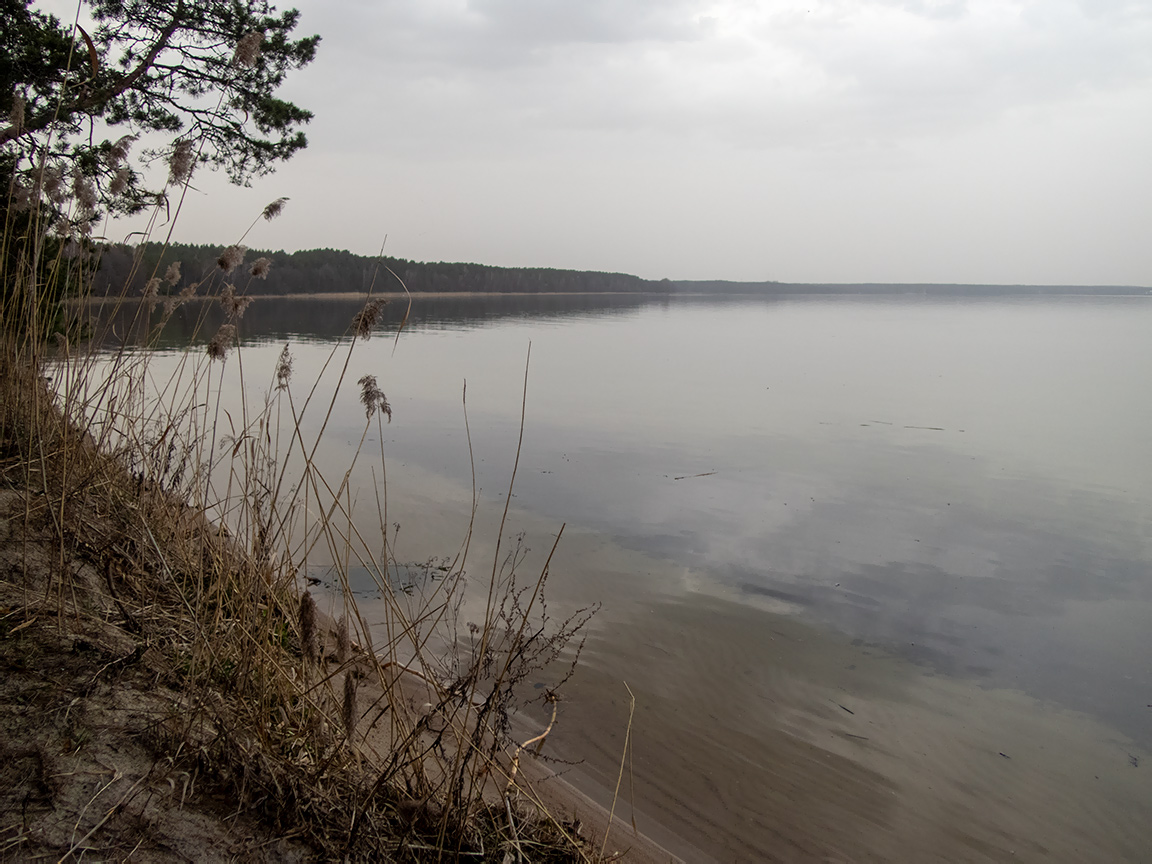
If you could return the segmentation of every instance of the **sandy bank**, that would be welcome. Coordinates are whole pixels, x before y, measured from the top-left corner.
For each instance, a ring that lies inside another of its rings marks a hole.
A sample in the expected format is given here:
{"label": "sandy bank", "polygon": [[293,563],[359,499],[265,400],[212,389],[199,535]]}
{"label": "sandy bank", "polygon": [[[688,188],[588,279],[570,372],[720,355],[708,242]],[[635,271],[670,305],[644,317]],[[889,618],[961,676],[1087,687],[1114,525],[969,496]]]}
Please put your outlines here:
{"label": "sandy bank", "polygon": [[[268,564],[249,559],[230,539],[175,497],[140,484],[50,410],[41,415],[46,444],[35,461],[21,458],[20,427],[7,416],[0,447],[0,670],[0,860],[87,857],[148,861],[204,860],[289,861],[328,860],[343,847],[351,861],[400,853],[404,861],[440,860],[436,824],[462,825],[449,848],[488,848],[483,860],[497,860],[522,842],[548,851],[548,861],[597,861],[602,845],[611,859],[652,864],[674,860],[666,850],[617,821],[608,833],[608,814],[565,782],[526,759],[507,797],[473,802],[467,811],[447,811],[444,823],[420,822],[394,781],[380,785],[392,752],[372,717],[381,692],[370,685],[376,665],[353,658],[343,668],[319,669],[293,651],[293,613],[280,604]],[[348,737],[331,680],[344,680],[358,677],[363,720]],[[417,713],[429,696],[419,693],[420,679],[398,674],[405,695]],[[436,771],[419,768],[410,775],[435,789]],[[500,765],[480,762],[493,783]],[[393,718],[402,704],[387,703]]]}
{"label": "sandy bank", "polygon": [[[612,656],[602,654],[593,634],[563,706],[553,745],[561,756],[581,753],[581,769],[600,787],[614,781],[620,742],[600,718],[624,710],[620,675],[625,675],[638,701],[633,731],[637,807],[705,854],[699,861],[987,862],[994,861],[1138,862],[1147,860],[1152,841],[1147,816],[1152,790],[1148,751],[1095,718],[1039,701],[1018,691],[980,687],[979,681],[943,677],[867,644],[808,625],[791,616],[699,596],[614,626]],[[690,632],[712,634],[699,641],[683,637]],[[714,620],[725,621],[722,633],[709,626]]]}

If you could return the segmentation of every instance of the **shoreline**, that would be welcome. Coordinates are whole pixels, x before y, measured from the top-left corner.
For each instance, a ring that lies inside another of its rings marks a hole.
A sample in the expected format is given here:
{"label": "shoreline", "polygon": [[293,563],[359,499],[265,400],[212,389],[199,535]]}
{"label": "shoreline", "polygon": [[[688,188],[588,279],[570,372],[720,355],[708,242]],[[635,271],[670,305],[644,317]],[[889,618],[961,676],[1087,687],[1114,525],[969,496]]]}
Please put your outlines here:
{"label": "shoreline", "polygon": [[[555,744],[562,758],[582,754],[582,770],[600,787],[614,778],[619,757],[604,734],[596,699],[626,676],[638,702],[633,729],[637,807],[715,860],[1007,861],[1026,852],[1038,860],[1137,861],[1146,840],[1144,808],[1152,793],[1152,777],[1142,771],[1147,750],[1094,717],[1048,704],[1017,690],[982,687],[979,682],[936,675],[894,655],[784,614],[736,604],[707,594],[665,603],[659,613],[627,618],[613,630],[626,662],[605,655],[594,635],[573,680]],[[724,621],[723,645],[691,645],[675,636],[715,626]],[[717,663],[738,667],[736,685],[717,674]]]}
{"label": "shoreline", "polygon": [[[582,296],[603,297],[664,297],[688,295],[673,295],[661,292],[426,292],[406,294],[401,292],[330,292],[325,293],[267,294],[244,294],[244,298],[263,301],[275,300],[310,301],[328,300],[347,301],[359,301],[371,298],[379,298],[391,301],[395,300],[435,298],[459,299],[473,297],[577,297]],[[68,298],[69,303],[80,304],[104,305],[114,303],[139,303],[152,301],[163,303],[166,297],[144,298],[139,296],[125,297],[110,295],[101,297]],[[219,299],[212,295],[194,295],[181,302],[214,301]]]}
{"label": "shoreline", "polygon": [[[293,571],[273,575],[271,558],[251,556],[244,537],[222,529],[184,497],[134,477],[119,457],[105,453],[87,431],[64,418],[42,377],[22,368],[7,370],[0,404],[0,658],[0,836],[5,856],[67,858],[79,850],[110,857],[164,858],[164,850],[179,849],[196,861],[226,856],[255,861],[357,860],[409,849],[412,861],[437,860],[462,849],[519,849],[522,842],[563,860],[595,860],[607,835],[607,852],[625,851],[632,864],[665,864],[676,857],[646,836],[635,835],[570,783],[524,756],[515,790],[492,798],[481,791],[507,771],[508,750],[490,750],[505,737],[462,735],[454,694],[474,691],[436,688],[445,726],[438,732],[420,719],[419,686],[373,687],[390,678],[379,658],[344,644],[321,612],[307,624]],[[453,743],[478,750],[457,793]],[[455,727],[442,758],[424,747]],[[67,510],[68,534],[59,537],[54,515]],[[22,481],[27,470],[44,473],[44,486]],[[318,624],[326,648],[313,641]]]}
{"label": "shoreline", "polygon": [[[544,759],[557,758],[548,745],[548,730],[534,718],[520,712],[512,715],[513,739],[520,741],[535,740],[544,732],[538,752],[544,760],[527,749],[520,750],[516,786],[518,795],[524,795],[545,813],[581,824],[595,851],[605,844],[607,856],[624,852],[623,860],[632,864],[696,864],[713,860],[669,827],[631,810],[625,791],[621,790],[613,807],[613,791],[580,769],[580,762],[565,766],[563,771],[554,770]],[[435,687],[425,675],[407,665],[397,664],[377,655],[375,660],[387,669],[387,687],[397,687],[408,705],[430,707],[438,698]],[[364,735],[364,747],[385,750],[391,745],[388,729],[373,723]],[[321,646],[335,644],[337,637],[337,625],[330,612],[317,612],[324,638]],[[374,703],[384,698],[384,690],[369,683],[361,694],[366,701]],[[370,664],[361,661],[361,671],[366,672]],[[634,828],[635,824],[644,824],[644,829]],[[363,650],[353,645],[354,652]],[[494,796],[499,802],[499,789]]]}
{"label": "shoreline", "polygon": [[[958,300],[987,301],[1003,299],[1070,299],[1123,298],[1152,300],[1152,289],[1140,289],[1074,293],[1040,288],[1034,290],[975,292],[962,290],[929,292],[912,290],[872,291],[843,290],[839,291],[703,291],[699,292],[625,291],[582,292],[578,291],[534,292],[470,292],[466,291],[405,293],[401,292],[346,292],[267,294],[254,293],[241,295],[254,301],[363,301],[373,297],[388,300],[495,298],[558,298],[591,297],[662,299],[752,298],[781,299],[855,298],[862,299],[919,298],[937,300]],[[163,303],[168,297],[146,298],[139,296],[104,295],[66,298],[64,302],[73,306],[101,306],[125,303],[137,304],[149,301]],[[181,301],[185,303],[216,301],[215,295],[194,295]]]}
{"label": "shoreline", "polygon": [[[537,804],[543,812],[568,819],[581,825],[594,850],[605,846],[607,856],[626,851],[625,861],[631,864],[694,864],[708,860],[702,853],[666,826],[652,821],[639,814],[631,814],[623,789],[612,810],[613,793],[574,766],[567,767],[561,774],[525,750],[520,755],[516,786],[520,793]],[[423,676],[406,667],[392,679],[398,682],[408,701],[419,705],[435,698]],[[516,739],[530,741],[545,730],[525,715],[518,715],[512,720]],[[645,825],[643,829],[635,830],[626,813]],[[690,858],[677,855],[672,848],[694,855]],[[366,740],[372,742],[373,734],[369,733]],[[546,738],[542,750],[548,751]]]}

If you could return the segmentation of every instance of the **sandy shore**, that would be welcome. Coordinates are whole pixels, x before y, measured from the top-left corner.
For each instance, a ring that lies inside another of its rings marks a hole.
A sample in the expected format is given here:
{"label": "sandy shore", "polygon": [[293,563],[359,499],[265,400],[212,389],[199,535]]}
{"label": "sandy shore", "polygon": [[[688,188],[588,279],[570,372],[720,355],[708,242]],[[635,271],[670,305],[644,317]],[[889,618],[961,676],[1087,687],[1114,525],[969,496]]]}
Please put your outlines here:
{"label": "sandy shore", "polygon": [[[680,864],[701,859],[702,853],[682,838],[658,824],[639,817],[634,822],[626,791],[614,802],[615,777],[611,787],[600,784],[577,766],[559,766],[553,760],[537,758],[529,747],[519,752],[517,770],[510,771],[511,758],[505,758],[505,775],[495,779],[485,797],[497,800],[505,793],[560,821],[577,824],[582,837],[610,859],[640,864]],[[388,675],[387,686],[398,686],[403,695],[399,704],[408,706],[413,717],[418,717],[439,699],[427,677],[416,671],[383,661]],[[370,721],[358,745],[373,759],[387,754],[392,746],[390,726],[379,716],[365,716]],[[363,705],[382,703],[383,689],[374,681],[369,664],[364,664],[360,696]],[[513,736],[522,741],[534,740],[544,729],[527,717],[514,717]],[[322,612],[322,620],[330,641],[335,641],[335,622]],[[662,843],[670,843],[678,846],[679,854],[673,852]],[[547,740],[542,752],[548,755]]]}
{"label": "sandy shore", "polygon": [[[569,686],[553,744],[561,757],[580,754],[591,788],[614,784],[624,730],[605,718],[627,717],[626,695],[619,676],[624,673],[638,701],[633,727],[635,795],[638,809],[674,834],[661,836],[669,850],[690,861],[984,862],[989,861],[1147,862],[1152,851],[1152,834],[1147,817],[1152,791],[1146,750],[1091,717],[1044,704],[1016,691],[981,688],[977,682],[939,677],[876,648],[821,631],[789,617],[701,596],[613,630],[614,655],[600,654],[602,639],[590,638],[579,672]],[[725,626],[700,645],[685,634],[704,632],[719,615]],[[714,670],[722,665],[736,688],[720,685]]]}

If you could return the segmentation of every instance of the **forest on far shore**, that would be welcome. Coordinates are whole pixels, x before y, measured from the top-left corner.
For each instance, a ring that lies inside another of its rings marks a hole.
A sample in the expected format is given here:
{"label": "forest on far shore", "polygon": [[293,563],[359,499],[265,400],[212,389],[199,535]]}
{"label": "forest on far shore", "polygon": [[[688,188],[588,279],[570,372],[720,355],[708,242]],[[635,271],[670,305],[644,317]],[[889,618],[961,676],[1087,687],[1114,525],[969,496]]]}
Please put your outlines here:
{"label": "forest on far shore", "polygon": [[[667,280],[656,282],[625,274],[534,268],[510,268],[464,263],[421,263],[393,257],[370,258],[342,250],[318,249],[295,252],[248,250],[242,265],[226,278],[246,293],[275,295],[383,292],[404,291],[397,277],[414,293],[466,292],[471,293],[627,293],[675,290]],[[134,247],[120,244],[104,246],[94,284],[95,295],[140,295],[151,277],[162,276],[170,263],[180,262],[183,280],[175,286],[161,285],[161,294],[178,291],[181,284],[198,281],[216,269],[224,246],[149,243]],[[248,268],[262,256],[272,262],[266,277],[251,278]]]}
{"label": "forest on far shore", "polygon": [[[1148,287],[1130,286],[920,284],[740,282],[717,280],[649,280],[629,274],[544,268],[511,268],[470,263],[416,262],[400,258],[360,256],[345,250],[318,249],[293,252],[252,250],[247,251],[243,264],[227,277],[244,294],[278,295],[403,292],[400,279],[412,293],[579,294],[609,293],[618,294],[658,293],[792,295],[914,295],[931,296],[1140,295],[1152,293]],[[181,262],[182,279],[174,286],[161,282],[160,294],[177,293],[184,284],[197,283],[217,269],[224,246],[148,243],[137,246],[111,244],[101,248],[99,269],[92,285],[96,296],[140,296],[150,278],[163,276],[170,263]],[[266,277],[251,277],[249,267],[261,257],[272,261]]]}

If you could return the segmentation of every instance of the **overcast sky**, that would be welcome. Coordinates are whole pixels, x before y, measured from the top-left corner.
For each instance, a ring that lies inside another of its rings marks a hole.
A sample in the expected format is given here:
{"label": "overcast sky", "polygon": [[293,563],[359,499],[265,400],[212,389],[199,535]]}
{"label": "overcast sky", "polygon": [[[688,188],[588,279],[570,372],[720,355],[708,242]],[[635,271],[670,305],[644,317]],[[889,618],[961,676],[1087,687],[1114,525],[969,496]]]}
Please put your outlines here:
{"label": "overcast sky", "polygon": [[249,190],[230,189],[223,177],[200,172],[175,232],[178,240],[227,243],[239,236],[267,201],[285,194],[292,199],[280,220],[258,226],[246,242],[264,248],[337,247],[374,255],[386,235],[389,254],[415,259],[621,271],[652,278],[756,280],[1152,284],[1152,0],[731,0],[305,0],[299,34],[322,34],[317,60],[289,80],[283,95],[314,111],[309,149]]}

